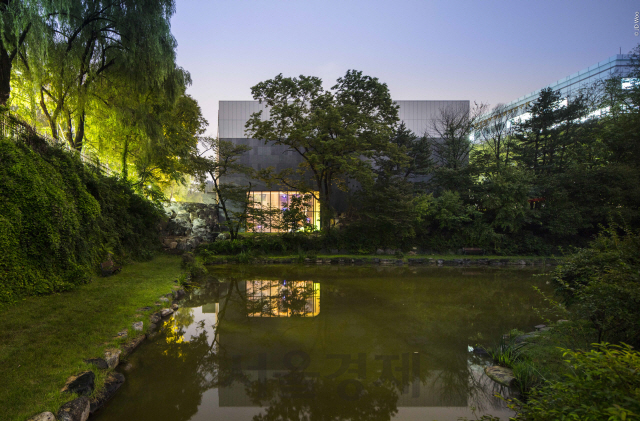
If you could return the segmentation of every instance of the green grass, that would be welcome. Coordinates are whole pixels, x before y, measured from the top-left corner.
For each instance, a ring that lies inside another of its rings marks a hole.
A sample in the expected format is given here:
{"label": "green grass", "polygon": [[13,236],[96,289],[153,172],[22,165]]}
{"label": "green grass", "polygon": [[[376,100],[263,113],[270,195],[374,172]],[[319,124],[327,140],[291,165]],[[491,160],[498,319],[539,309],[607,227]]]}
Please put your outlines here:
{"label": "green grass", "polygon": [[0,388],[0,420],[24,420],[42,411],[56,412],[61,404],[71,399],[70,395],[63,395],[59,392],[68,377],[90,368],[96,375],[97,389],[104,381],[106,373],[84,363],[83,359],[102,356],[104,349],[115,346],[124,341],[113,339],[114,334],[129,327],[129,339],[133,335],[131,323],[138,320],[145,321],[145,330],[149,323],[149,314],[154,311],[136,312],[137,308],[154,305],[160,295],[170,292],[181,272],[179,257],[162,255],[149,262],[133,263],[123,268],[120,274],[108,278],[94,277],[92,282],[69,292],[39,297],[30,297],[11,305],[0,308],[0,373],[2,384]]}

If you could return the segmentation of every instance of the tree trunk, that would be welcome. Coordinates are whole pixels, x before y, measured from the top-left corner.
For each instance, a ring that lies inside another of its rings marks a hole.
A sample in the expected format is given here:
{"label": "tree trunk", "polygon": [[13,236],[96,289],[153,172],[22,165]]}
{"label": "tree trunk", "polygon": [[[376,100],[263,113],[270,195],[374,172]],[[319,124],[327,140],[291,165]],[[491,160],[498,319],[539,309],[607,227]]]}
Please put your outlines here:
{"label": "tree trunk", "polygon": [[9,51],[7,50],[2,42],[0,42],[0,106],[6,106],[10,96],[10,83],[12,64],[9,54]]}

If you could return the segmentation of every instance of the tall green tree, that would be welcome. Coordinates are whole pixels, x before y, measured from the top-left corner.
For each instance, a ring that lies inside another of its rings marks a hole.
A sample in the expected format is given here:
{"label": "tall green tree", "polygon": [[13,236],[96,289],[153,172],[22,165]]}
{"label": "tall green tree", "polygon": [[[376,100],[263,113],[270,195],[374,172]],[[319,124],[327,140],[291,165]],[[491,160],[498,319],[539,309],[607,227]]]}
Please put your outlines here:
{"label": "tall green tree", "polygon": [[175,9],[174,0],[123,0],[115,2],[107,2],[95,0],[68,0],[57,4],[57,8],[47,15],[49,33],[46,59],[43,63],[33,57],[29,48],[25,48],[25,58],[21,62],[21,72],[38,83],[39,104],[48,124],[52,136],[57,139],[63,137],[72,148],[79,150],[83,147],[87,121],[97,89],[102,85],[113,83],[114,77],[128,82],[126,93],[164,89],[166,93],[176,97],[181,93],[179,80],[172,80],[175,75],[175,51],[176,43],[171,33],[169,20]]}
{"label": "tall green tree", "polygon": [[331,203],[335,186],[345,189],[349,178],[362,181],[371,178],[373,174],[370,158],[375,154],[390,149],[389,138],[398,119],[398,108],[391,99],[387,85],[372,77],[363,75],[360,71],[349,70],[329,91],[323,90],[321,78],[306,76],[291,78],[280,75],[251,87],[253,98],[269,106],[269,119],[263,120],[260,112],[253,115],[246,124],[247,132],[251,137],[286,146],[303,159],[297,171],[291,170],[271,175],[279,182],[295,190],[313,194],[321,205],[321,228],[326,230],[335,211]]}

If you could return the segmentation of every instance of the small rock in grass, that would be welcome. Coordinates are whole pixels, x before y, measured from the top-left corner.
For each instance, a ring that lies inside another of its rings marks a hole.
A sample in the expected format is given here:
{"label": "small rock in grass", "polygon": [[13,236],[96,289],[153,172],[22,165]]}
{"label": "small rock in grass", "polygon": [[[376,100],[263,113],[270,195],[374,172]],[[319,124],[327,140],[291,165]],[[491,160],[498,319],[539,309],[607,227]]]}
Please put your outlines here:
{"label": "small rock in grass", "polygon": [[172,314],[173,314],[174,311],[172,309],[166,308],[162,310],[160,314],[161,314],[162,317],[166,317]]}
{"label": "small rock in grass", "polygon": [[123,346],[123,351],[125,355],[128,355],[132,353],[145,339],[145,335],[143,335],[138,337],[131,340],[124,345]]}
{"label": "small rock in grass", "polygon": [[154,305],[156,306],[160,306],[163,305],[159,302],[155,302]]}
{"label": "small rock in grass", "polygon": [[57,421],[55,420],[55,416],[53,413],[49,412],[43,412],[41,413],[36,415],[28,419],[27,421]]}
{"label": "small rock in grass", "polygon": [[539,325],[534,326],[537,331],[538,329],[538,331],[546,327],[547,326],[543,324],[539,324]]}
{"label": "small rock in grass", "polygon": [[115,337],[118,338],[122,338],[127,337],[128,333],[129,332],[125,329],[117,333]]}
{"label": "small rock in grass", "polygon": [[99,396],[90,403],[90,410],[91,414],[102,407],[106,402],[114,396],[116,392],[124,382],[125,378],[123,374],[114,372],[109,374],[109,375],[105,381],[103,389],[100,391]]}
{"label": "small rock in grass", "polygon": [[133,322],[132,326],[135,331],[142,331],[143,329],[143,321]]}
{"label": "small rock in grass", "polygon": [[85,421],[88,419],[90,412],[90,400],[86,396],[82,396],[78,398],[68,402],[61,406],[58,411],[57,416],[58,420],[63,421]]}
{"label": "small rock in grass", "polygon": [[86,371],[74,376],[69,377],[65,385],[61,390],[62,393],[75,393],[81,396],[89,396],[93,391],[95,387],[95,374],[91,371]]}
{"label": "small rock in grass", "polygon": [[159,322],[160,321],[162,316],[161,315],[160,313],[155,313],[150,316],[150,322],[155,324]]}
{"label": "small rock in grass", "polygon": [[163,302],[168,302],[169,300],[168,298],[163,296],[164,297],[160,297],[159,300]]}
{"label": "small rock in grass", "polygon": [[109,368],[115,368],[119,363],[119,359],[122,351],[118,349],[108,349],[104,351],[104,359],[106,362]]}
{"label": "small rock in grass", "polygon": [[147,311],[152,309],[152,307],[147,306],[145,307],[139,308],[135,311]]}
{"label": "small rock in grass", "polygon": [[94,365],[98,368],[104,370],[108,369],[109,368],[107,363],[104,359],[100,358],[91,358],[93,359],[88,359],[84,360],[85,363]]}

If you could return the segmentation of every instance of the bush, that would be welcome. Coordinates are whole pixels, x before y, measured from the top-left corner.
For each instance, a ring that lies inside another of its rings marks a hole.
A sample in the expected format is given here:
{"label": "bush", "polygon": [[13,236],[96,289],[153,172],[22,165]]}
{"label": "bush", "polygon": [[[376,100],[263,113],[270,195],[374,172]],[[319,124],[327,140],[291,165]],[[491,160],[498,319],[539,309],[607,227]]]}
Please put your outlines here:
{"label": "bush", "polygon": [[616,343],[625,342],[637,347],[640,343],[640,234],[626,233],[621,237],[614,226],[599,235],[590,247],[578,250],[575,254],[569,256],[561,266],[557,268],[554,279],[558,292],[576,317],[590,321],[598,333],[598,342],[603,341]]}
{"label": "bush", "polygon": [[593,344],[596,349],[586,352],[564,350],[564,354],[572,371],[561,381],[549,383],[532,391],[527,402],[523,403],[516,400],[513,406],[518,413],[516,420],[536,421],[561,420],[625,420],[640,415],[640,354],[627,345],[620,346],[610,345],[606,344]]}
{"label": "bush", "polygon": [[36,152],[25,144],[7,139],[0,139],[0,273],[0,302],[10,302],[24,296],[63,291],[87,282],[110,252],[120,262],[132,258],[148,258],[159,245],[155,229],[160,216],[158,207],[134,193],[128,185],[114,178],[105,177],[84,166],[77,155],[41,143]]}

